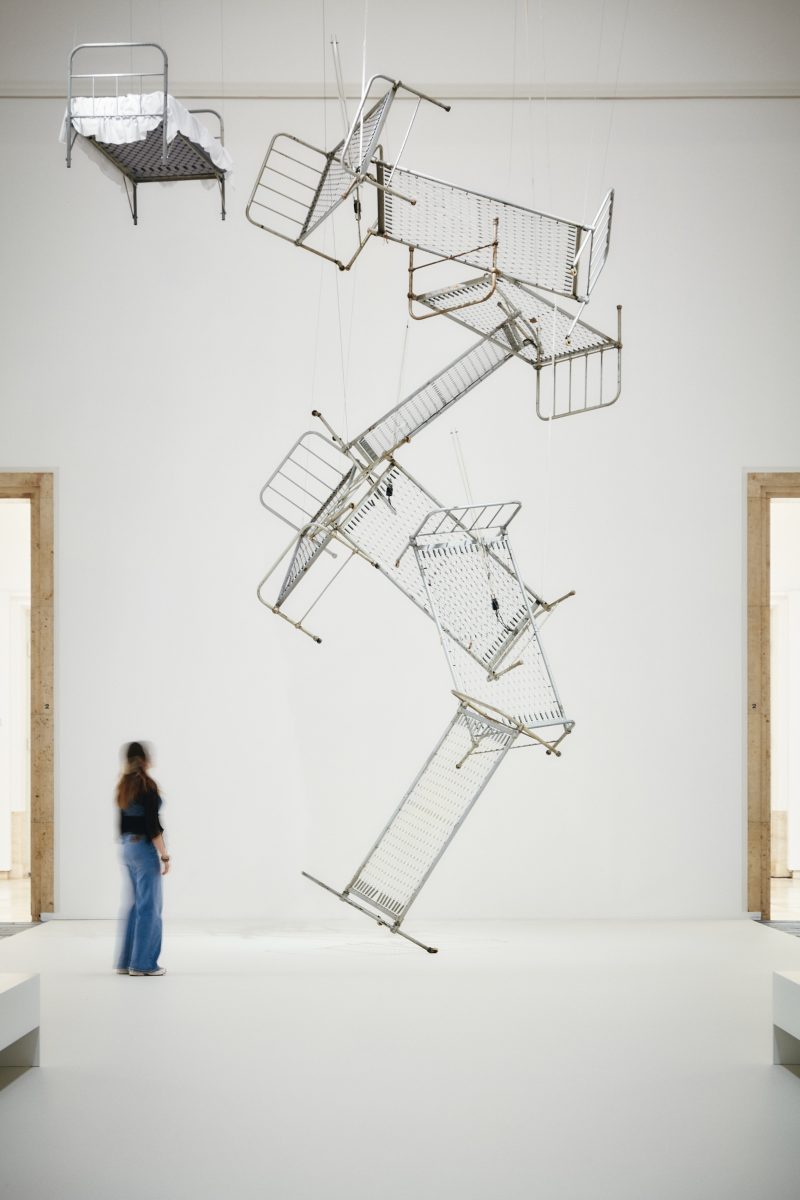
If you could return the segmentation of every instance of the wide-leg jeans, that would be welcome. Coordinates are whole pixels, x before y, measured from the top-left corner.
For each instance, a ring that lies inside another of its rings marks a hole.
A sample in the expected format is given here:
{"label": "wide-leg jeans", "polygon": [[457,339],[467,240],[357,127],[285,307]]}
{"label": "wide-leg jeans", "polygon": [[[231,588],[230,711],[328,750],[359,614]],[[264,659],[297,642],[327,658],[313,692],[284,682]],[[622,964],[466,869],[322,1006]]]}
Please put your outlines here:
{"label": "wide-leg jeans", "polygon": [[127,833],[122,835],[122,860],[132,888],[131,904],[126,916],[123,937],[116,968],[146,972],[157,969],[162,940],[162,890],[160,857],[154,845],[142,836]]}

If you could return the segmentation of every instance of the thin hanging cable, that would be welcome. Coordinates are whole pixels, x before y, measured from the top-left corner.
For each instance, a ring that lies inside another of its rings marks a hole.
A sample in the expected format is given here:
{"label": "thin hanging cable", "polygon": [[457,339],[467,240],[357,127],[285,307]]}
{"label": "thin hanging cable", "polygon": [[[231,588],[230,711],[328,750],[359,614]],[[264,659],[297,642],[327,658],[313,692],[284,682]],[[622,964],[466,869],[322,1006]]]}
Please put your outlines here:
{"label": "thin hanging cable", "polygon": [[451,434],[457,464],[461,477],[467,499],[469,505],[473,505],[473,497],[471,489],[465,461],[462,452],[459,437],[458,429],[452,429]]}
{"label": "thin hanging cable", "polygon": [[319,339],[321,312],[323,284],[323,272],[325,268],[324,260],[320,259],[319,268],[319,279],[314,341],[314,349],[312,369],[311,392],[311,411],[316,410],[316,388],[318,371],[319,349]]}
{"label": "thin hanging cable", "polygon": [[[400,361],[397,378],[397,384],[395,406],[399,405],[401,398],[406,359],[408,335],[410,322],[410,318],[407,317],[405,324],[402,342]],[[400,429],[400,413],[396,412],[394,422],[393,441],[397,442]]]}
{"label": "thin hanging cable", "polygon": [[356,298],[357,294],[359,276],[357,272],[352,278],[351,297],[347,342],[346,365],[346,380],[349,387],[352,355],[352,350],[353,334],[355,319]]}
{"label": "thin hanging cable", "polygon": [[[538,10],[539,16],[540,39],[542,50],[543,96],[544,131],[545,137],[545,157],[547,176],[547,203],[543,206],[549,211],[552,207],[552,181],[548,100],[547,48],[542,0],[539,0]],[[526,11],[530,1],[526,0]]]}
{"label": "thin hanging cable", "polygon": [[226,112],[225,65],[225,58],[224,41],[225,37],[224,14],[224,0],[219,0],[219,30],[220,44],[219,59],[221,102],[222,118],[224,127]]}
{"label": "thin hanging cable", "polygon": [[[343,418],[344,440],[349,442],[349,435],[347,413],[346,378],[344,359],[343,335],[339,286],[339,273],[337,269],[335,282],[339,339],[339,351],[343,401]],[[327,146],[328,142],[327,125],[327,62],[326,0],[322,0],[323,94],[325,98],[323,102],[323,145]],[[326,231],[330,225],[334,258],[337,258],[335,227],[333,222],[326,222]],[[336,62],[336,54],[334,50],[334,62]]]}
{"label": "thin hanging cable", "polygon": [[343,128],[343,137],[346,138],[349,132],[349,118],[346,95],[341,66],[338,40],[334,35],[331,39],[331,45],[340,111]]}
{"label": "thin hanging cable", "polygon": [[396,404],[400,402],[406,358],[408,335],[410,323],[410,318],[407,316],[405,324],[402,342],[401,353],[396,396]]}
{"label": "thin hanging cable", "polygon": [[[537,205],[536,189],[537,177],[534,168],[534,147],[535,137],[534,130],[532,84],[533,76],[530,39],[529,0],[524,0],[526,61],[525,61],[527,81],[526,85],[527,97],[528,148],[528,175],[530,202],[531,207],[535,209],[545,207],[541,202]],[[542,249],[541,241],[538,237],[535,241],[535,266],[537,278],[540,273]],[[544,110],[545,128],[547,134],[546,87],[545,85],[545,106]],[[546,146],[550,145],[545,138]]]}
{"label": "thin hanging cable", "polygon": [[589,130],[589,144],[586,155],[586,163],[582,217],[582,222],[585,226],[588,216],[588,202],[590,175],[594,156],[594,145],[598,138],[599,133],[598,124],[598,114],[599,102],[598,97],[602,47],[606,15],[606,0],[602,1],[593,90],[593,97],[591,114],[587,126]]}
{"label": "thin hanging cable", "polygon": [[612,102],[605,147],[600,178],[600,187],[604,186],[606,167],[612,132],[614,118],[617,106],[618,88],[628,20],[630,0],[626,0],[623,20],[623,24],[617,61]]}
{"label": "thin hanging cable", "polygon": [[545,457],[545,507],[543,527],[541,570],[539,584],[541,595],[546,597],[546,578],[548,563],[552,503],[552,424],[556,400],[556,324],[558,308],[554,300],[553,307],[551,350],[552,378],[552,398],[547,424],[547,437]]}
{"label": "thin hanging cable", "polygon": [[364,0],[364,9],[362,33],[362,81],[361,86],[362,110],[362,118],[360,126],[359,143],[359,165],[363,164],[363,143],[364,123],[363,119],[366,106],[366,88],[367,32],[368,10],[368,0]]}
{"label": "thin hanging cable", "polygon": [[328,143],[327,136],[327,54],[326,9],[326,0],[321,0],[322,30],[322,63],[323,85],[323,102],[322,106],[323,120],[323,146],[327,148]]}
{"label": "thin hanging cable", "polygon": [[518,5],[517,0],[512,0],[513,10],[512,39],[512,82],[509,145],[508,170],[508,188],[510,193],[511,187],[516,108],[517,56],[516,48],[517,44],[517,23]]}
{"label": "thin hanging cable", "polygon": [[[343,420],[343,427],[344,441],[349,443],[349,431],[347,393],[347,381],[345,364],[344,345],[340,290],[340,273],[337,269],[335,280],[335,286],[337,310],[340,368],[342,392]],[[338,257],[337,253],[335,229],[331,222],[332,241],[334,258]]]}

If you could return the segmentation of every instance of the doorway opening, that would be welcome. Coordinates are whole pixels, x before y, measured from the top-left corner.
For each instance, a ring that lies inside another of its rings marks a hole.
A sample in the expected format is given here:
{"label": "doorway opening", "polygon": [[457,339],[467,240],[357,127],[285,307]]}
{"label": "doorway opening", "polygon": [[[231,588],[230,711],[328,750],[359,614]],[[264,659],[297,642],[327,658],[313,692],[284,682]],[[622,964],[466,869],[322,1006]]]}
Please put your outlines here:
{"label": "doorway opening", "polygon": [[31,918],[30,790],[30,703],[31,501],[26,498],[0,499],[0,922],[29,922]]}
{"label": "doorway opening", "polygon": [[[0,913],[0,922],[40,919],[43,913],[54,913],[54,854],[53,569],[54,549],[52,472],[0,472],[0,895],[5,894],[5,907]],[[27,545],[27,578],[20,572],[19,559],[9,547],[22,541]],[[26,535],[20,533],[19,523],[25,521]],[[3,539],[2,529],[13,530]]]}
{"label": "doorway opening", "polygon": [[800,922],[800,739],[796,736],[800,714],[800,472],[748,474],[747,525],[748,616],[747,623],[747,827],[748,865],[747,908],[765,920]]}
{"label": "doorway opening", "polygon": [[771,779],[770,915],[772,920],[800,922],[800,739],[797,732],[800,727],[800,498],[774,497],[770,499],[770,745]]}

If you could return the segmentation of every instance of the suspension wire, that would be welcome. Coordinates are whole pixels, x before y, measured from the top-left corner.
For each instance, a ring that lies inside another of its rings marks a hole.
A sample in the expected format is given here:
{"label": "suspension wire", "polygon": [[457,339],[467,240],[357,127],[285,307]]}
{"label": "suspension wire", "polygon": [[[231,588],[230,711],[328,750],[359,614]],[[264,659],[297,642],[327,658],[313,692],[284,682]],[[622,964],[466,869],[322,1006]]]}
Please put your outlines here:
{"label": "suspension wire", "polygon": [[547,423],[547,437],[545,457],[545,515],[543,527],[542,552],[539,586],[542,597],[546,597],[546,578],[548,562],[552,506],[553,481],[552,460],[552,428],[556,399],[556,374],[557,370],[556,355],[556,323],[559,310],[554,299],[553,307],[551,349],[552,379],[553,393]]}
{"label": "suspension wire", "polygon": [[589,147],[586,156],[586,163],[582,217],[582,222],[585,226],[589,213],[587,212],[590,175],[594,154],[594,144],[598,137],[598,117],[599,103],[598,96],[603,37],[605,26],[607,0],[603,0],[600,19],[593,91],[592,110],[587,126],[590,132]]}
{"label": "suspension wire", "polygon": [[[367,28],[368,8],[368,0],[364,0],[364,10],[362,34],[362,84],[361,88],[362,102],[359,142],[359,168],[363,162],[363,145],[364,109],[366,98]],[[349,386],[350,379],[352,344],[359,273],[355,274],[352,285],[347,344],[346,367],[346,387]],[[354,198],[354,203],[359,246],[362,240],[361,211],[361,197],[360,188],[356,187]],[[345,440],[349,442],[349,437],[346,432]]]}
{"label": "suspension wire", "polygon": [[323,85],[323,103],[322,107],[323,119],[323,146],[327,148],[328,143],[327,136],[327,34],[326,9],[326,0],[321,0],[322,36],[322,63]]}
{"label": "suspension wire", "polygon": [[349,130],[349,117],[345,87],[342,74],[338,40],[334,35],[331,39],[331,45],[340,111],[343,128],[343,137],[347,137]]}
{"label": "suspension wire", "polygon": [[[348,407],[347,400],[347,374],[345,364],[344,341],[340,287],[340,272],[337,268],[335,279],[335,289],[337,312],[340,369],[342,393],[343,433],[345,442],[349,441]],[[330,221],[331,228],[333,251],[334,258],[338,258],[336,243],[336,234],[334,222]]]}
{"label": "suspension wire", "polygon": [[468,474],[460,443],[459,434],[457,429],[450,430],[457,464],[461,477],[467,499],[469,505],[473,505],[473,497]]}
{"label": "suspension wire", "polygon": [[[316,316],[313,343],[311,382],[311,411],[316,410],[316,392],[319,363],[321,310],[324,281],[324,260],[320,258]],[[326,0],[321,0],[322,54],[323,97],[322,105],[323,146],[327,146],[327,59]],[[305,483],[308,484],[310,471],[309,462],[310,456],[306,449],[304,457],[304,468]],[[328,235],[327,223],[323,231],[323,249],[327,249]]]}
{"label": "suspension wire", "polygon": [[[542,0],[539,0],[539,34],[542,45],[542,64],[543,98],[545,102],[545,161],[547,169],[547,203],[545,207],[549,212],[553,207],[553,173],[551,161],[551,126],[549,126],[547,103],[547,39],[545,35],[545,14],[542,9]],[[529,4],[530,0],[525,0],[525,7]]]}
{"label": "suspension wire", "polygon": [[[525,55],[528,139],[528,182],[531,208],[544,207],[541,202],[537,205],[536,189],[537,177],[534,167],[534,146],[535,140],[532,85],[533,75],[530,37],[529,0],[524,0],[525,32]],[[540,269],[542,250],[539,239],[536,239],[535,261],[537,277]],[[545,72],[544,97],[545,97],[544,116],[547,148],[549,154],[549,144],[547,130],[547,105],[546,70]]]}
{"label": "suspension wire", "polygon": [[311,384],[311,411],[316,410],[316,389],[318,373],[319,351],[319,340],[323,285],[323,274],[325,267],[324,259],[320,259],[319,270],[319,279],[314,337],[313,343],[314,347]]}
{"label": "suspension wire", "polygon": [[[397,380],[395,408],[400,404],[402,393],[404,375],[405,369],[410,318],[407,315],[405,323],[401,347],[401,352]],[[399,430],[400,414],[398,410],[395,415],[393,437],[396,443]]]}
{"label": "suspension wire", "polygon": [[[357,272],[351,282],[351,298],[347,337],[346,366],[346,382],[348,389],[350,384],[351,372],[353,333],[355,322],[356,299],[357,297],[359,276]],[[360,225],[359,227],[359,242],[360,240]]]}
{"label": "suspension wire", "polygon": [[[219,0],[219,25],[220,47],[219,59],[220,73],[221,106],[223,122],[224,126],[226,115],[225,61],[225,37],[224,6],[225,0]],[[159,8],[161,1],[159,0]]]}
{"label": "suspension wire", "polygon": [[603,187],[615,113],[617,108],[617,99],[619,83],[630,5],[630,0],[625,0],[624,16],[614,82],[613,96],[600,178],[600,186]]}
{"label": "suspension wire", "polygon": [[518,8],[518,0],[512,0],[513,10],[512,37],[512,83],[509,145],[508,168],[508,187],[510,193],[511,185],[515,126],[516,104],[517,60],[516,46],[517,42]]}
{"label": "suspension wire", "polygon": [[366,84],[367,38],[368,6],[368,0],[364,0],[362,35],[362,76],[361,89],[362,117],[360,125],[359,144],[359,166],[363,161],[363,141],[364,119],[366,104]]}

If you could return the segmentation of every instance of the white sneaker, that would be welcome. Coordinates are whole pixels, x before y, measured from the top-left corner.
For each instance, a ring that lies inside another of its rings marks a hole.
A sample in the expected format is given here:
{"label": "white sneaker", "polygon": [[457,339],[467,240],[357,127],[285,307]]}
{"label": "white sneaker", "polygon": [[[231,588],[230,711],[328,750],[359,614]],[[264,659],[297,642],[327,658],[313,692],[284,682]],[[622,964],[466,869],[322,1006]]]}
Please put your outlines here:
{"label": "white sneaker", "polygon": [[166,974],[166,968],[158,967],[152,970],[144,972],[132,969],[127,972],[130,976],[161,976]]}
{"label": "white sneaker", "polygon": [[119,975],[127,975],[130,973],[128,968],[115,968],[115,973]]}

